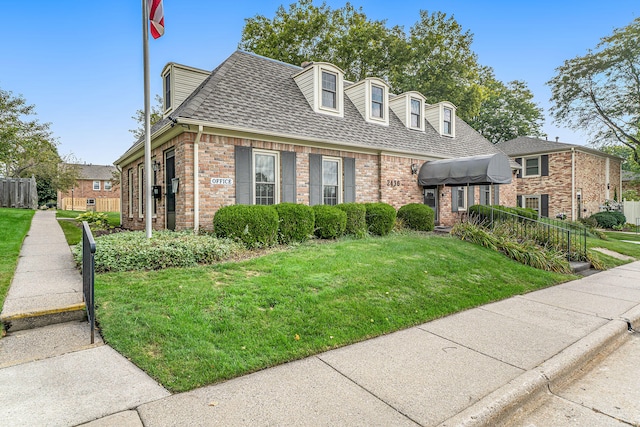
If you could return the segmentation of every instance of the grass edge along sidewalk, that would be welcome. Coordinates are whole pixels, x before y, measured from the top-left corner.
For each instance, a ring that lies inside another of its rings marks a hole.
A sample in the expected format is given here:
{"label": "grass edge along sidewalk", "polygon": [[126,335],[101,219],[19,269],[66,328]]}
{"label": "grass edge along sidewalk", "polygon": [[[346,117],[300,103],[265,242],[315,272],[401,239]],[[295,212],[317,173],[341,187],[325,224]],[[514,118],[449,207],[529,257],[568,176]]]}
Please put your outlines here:
{"label": "grass edge along sidewalk", "polygon": [[336,242],[319,244],[312,242],[284,251],[241,262],[228,262],[210,266],[156,271],[99,274],[96,278],[97,315],[105,341],[173,392],[185,391],[406,328],[470,308],[571,280],[576,276],[557,274],[534,269],[510,260],[498,253],[454,238],[430,234],[402,233],[380,238],[357,240],[344,239]]}
{"label": "grass edge along sidewalk", "polygon": [[35,211],[26,209],[0,208],[0,311],[3,306],[7,294],[17,265],[22,244],[29,230]]}

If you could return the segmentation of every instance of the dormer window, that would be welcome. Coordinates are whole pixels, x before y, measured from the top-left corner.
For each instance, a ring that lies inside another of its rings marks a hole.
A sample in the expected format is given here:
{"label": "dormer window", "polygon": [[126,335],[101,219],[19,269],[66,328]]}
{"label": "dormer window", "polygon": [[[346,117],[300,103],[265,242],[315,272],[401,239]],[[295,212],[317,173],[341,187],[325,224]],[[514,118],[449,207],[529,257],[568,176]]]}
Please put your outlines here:
{"label": "dormer window", "polygon": [[380,86],[375,85],[371,84],[371,116],[375,118],[384,119],[384,88]]}
{"label": "dormer window", "polygon": [[444,116],[443,129],[443,133],[446,135],[452,135],[452,109],[444,107],[443,110]]}
{"label": "dormer window", "polygon": [[337,109],[337,74],[325,71],[322,71],[322,107],[326,108]]}
{"label": "dormer window", "polygon": [[410,101],[411,105],[410,106],[410,112],[411,116],[410,127],[413,128],[421,128],[422,118],[422,104],[420,100],[411,97]]}
{"label": "dormer window", "polygon": [[163,81],[164,83],[164,107],[165,111],[170,110],[171,108],[171,74],[169,71],[164,77]]}

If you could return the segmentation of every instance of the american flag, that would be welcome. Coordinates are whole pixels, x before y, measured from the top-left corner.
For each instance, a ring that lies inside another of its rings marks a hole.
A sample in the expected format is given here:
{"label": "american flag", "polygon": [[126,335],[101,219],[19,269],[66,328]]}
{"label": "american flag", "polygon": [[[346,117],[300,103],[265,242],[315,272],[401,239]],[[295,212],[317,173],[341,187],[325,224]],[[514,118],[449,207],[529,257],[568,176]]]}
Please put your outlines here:
{"label": "american flag", "polygon": [[151,34],[154,39],[161,37],[164,33],[164,19],[163,4],[163,0],[147,0],[147,3],[149,12],[150,26]]}

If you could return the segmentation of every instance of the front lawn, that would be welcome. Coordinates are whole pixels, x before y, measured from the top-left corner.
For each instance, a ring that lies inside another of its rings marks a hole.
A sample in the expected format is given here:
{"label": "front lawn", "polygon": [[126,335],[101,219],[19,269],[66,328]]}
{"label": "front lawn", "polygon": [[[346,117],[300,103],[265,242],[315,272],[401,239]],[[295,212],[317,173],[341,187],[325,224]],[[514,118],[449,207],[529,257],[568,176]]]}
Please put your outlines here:
{"label": "front lawn", "polygon": [[[70,219],[74,219],[85,211],[56,210],[56,219],[64,218],[58,221],[62,229],[68,244],[71,245],[76,245],[82,240],[82,229],[80,224],[76,221]],[[106,212],[110,228],[111,227],[120,227],[120,212]]]}
{"label": "front lawn", "polygon": [[16,268],[21,247],[24,239],[29,230],[34,211],[25,209],[0,208],[0,310],[2,308]]}
{"label": "front lawn", "polygon": [[110,273],[96,275],[97,316],[105,341],[147,372],[166,387],[175,392],[188,390],[419,324],[466,309],[570,280],[574,277],[534,269],[510,260],[496,252],[446,236],[409,233],[359,240],[347,239],[329,243],[310,242],[291,249],[240,262],[229,262],[211,266],[143,272]]}
{"label": "front lawn", "polygon": [[[608,249],[619,253],[625,255],[640,259],[640,244],[625,242],[621,240],[640,241],[640,238],[636,235],[631,233],[611,232],[605,232],[608,238],[608,240],[593,238],[587,238],[587,247],[590,248],[599,247]],[[598,257],[604,262],[606,267],[610,268],[627,263],[629,261],[624,261],[613,258],[603,254],[597,254]]]}

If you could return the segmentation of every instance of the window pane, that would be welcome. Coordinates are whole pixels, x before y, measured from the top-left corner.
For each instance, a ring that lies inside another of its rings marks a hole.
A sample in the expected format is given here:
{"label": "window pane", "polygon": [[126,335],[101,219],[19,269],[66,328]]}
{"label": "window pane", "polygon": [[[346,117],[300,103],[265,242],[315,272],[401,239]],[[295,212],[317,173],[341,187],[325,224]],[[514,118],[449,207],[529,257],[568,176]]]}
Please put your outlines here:
{"label": "window pane", "polygon": [[338,162],[334,161],[328,161],[324,160],[323,163],[323,185],[329,185],[338,186]]}
{"label": "window pane", "polygon": [[338,203],[338,187],[336,186],[327,186],[325,185],[323,189],[323,204],[328,205],[337,205]]}
{"label": "window pane", "polygon": [[372,86],[372,100],[375,102],[382,103],[383,101],[383,95],[384,91],[383,88],[376,86]]}
{"label": "window pane", "polygon": [[537,197],[525,197],[525,208],[529,208],[534,210],[539,213],[539,198]]}
{"label": "window pane", "polygon": [[371,111],[372,117],[383,118],[382,109],[382,104],[380,103],[372,102],[372,113]]}
{"label": "window pane", "polygon": [[326,72],[322,72],[322,107],[336,108],[337,103],[336,102],[337,76],[334,74]]}
{"label": "window pane", "polygon": [[464,209],[466,205],[466,199],[465,194],[464,187],[458,187],[458,199],[457,197],[458,203],[458,208]]}
{"label": "window pane", "polygon": [[332,108],[336,108],[336,97],[335,93],[323,90],[322,95],[322,106],[325,107]]}
{"label": "window pane", "polygon": [[444,118],[445,122],[451,122],[451,110],[447,108],[445,108],[444,111]]}
{"label": "window pane", "polygon": [[525,164],[526,168],[525,175],[537,175],[539,174],[538,169],[538,158],[534,158],[530,159],[526,159],[526,163]]}
{"label": "window pane", "polygon": [[275,183],[275,156],[265,155],[255,154],[255,179],[256,183],[260,182]]}
{"label": "window pane", "polygon": [[452,116],[452,110],[445,107],[444,112],[444,127],[443,125],[444,131],[443,129],[444,134],[452,134],[452,122],[451,124]]}
{"label": "window pane", "polygon": [[256,205],[273,205],[275,202],[275,184],[256,184]]}

